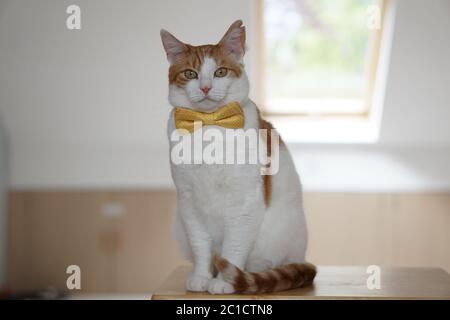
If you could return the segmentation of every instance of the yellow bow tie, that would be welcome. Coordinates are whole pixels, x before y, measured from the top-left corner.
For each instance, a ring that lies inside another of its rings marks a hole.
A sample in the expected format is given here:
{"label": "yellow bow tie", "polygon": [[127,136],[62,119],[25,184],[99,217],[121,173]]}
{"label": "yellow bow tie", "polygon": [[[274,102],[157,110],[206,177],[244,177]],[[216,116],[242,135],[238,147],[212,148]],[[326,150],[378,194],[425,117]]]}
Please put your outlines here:
{"label": "yellow bow tie", "polygon": [[239,103],[235,102],[232,102],[211,113],[200,112],[185,108],[176,108],[174,115],[175,123],[177,129],[185,129],[191,133],[194,131],[194,122],[202,122],[202,126],[209,125],[215,125],[235,129],[244,127],[244,115]]}

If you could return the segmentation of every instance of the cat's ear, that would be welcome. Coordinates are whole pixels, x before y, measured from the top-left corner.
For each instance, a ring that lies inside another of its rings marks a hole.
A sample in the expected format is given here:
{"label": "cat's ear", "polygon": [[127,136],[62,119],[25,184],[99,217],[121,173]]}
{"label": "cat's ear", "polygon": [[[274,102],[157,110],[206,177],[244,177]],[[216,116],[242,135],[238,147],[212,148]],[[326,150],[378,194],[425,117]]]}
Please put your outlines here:
{"label": "cat's ear", "polygon": [[245,43],[246,39],[245,28],[241,20],[237,20],[230,26],[228,30],[218,44],[227,52],[225,53],[232,55],[237,61],[241,61],[244,55],[245,51]]}
{"label": "cat's ear", "polygon": [[163,45],[166,52],[168,61],[172,64],[173,64],[182,57],[184,52],[187,50],[187,46],[167,31],[163,29],[161,29],[160,33]]}

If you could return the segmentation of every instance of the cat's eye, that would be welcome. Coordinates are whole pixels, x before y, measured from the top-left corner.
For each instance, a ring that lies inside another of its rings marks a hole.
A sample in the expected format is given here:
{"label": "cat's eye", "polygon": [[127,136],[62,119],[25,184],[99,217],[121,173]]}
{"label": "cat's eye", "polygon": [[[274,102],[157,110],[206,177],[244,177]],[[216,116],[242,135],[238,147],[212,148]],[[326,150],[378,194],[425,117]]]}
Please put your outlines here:
{"label": "cat's eye", "polygon": [[198,74],[194,71],[189,69],[184,71],[184,76],[188,79],[194,79],[198,78]]}
{"label": "cat's eye", "polygon": [[225,77],[228,73],[228,69],[223,67],[222,67],[218,69],[217,69],[214,74],[215,77]]}

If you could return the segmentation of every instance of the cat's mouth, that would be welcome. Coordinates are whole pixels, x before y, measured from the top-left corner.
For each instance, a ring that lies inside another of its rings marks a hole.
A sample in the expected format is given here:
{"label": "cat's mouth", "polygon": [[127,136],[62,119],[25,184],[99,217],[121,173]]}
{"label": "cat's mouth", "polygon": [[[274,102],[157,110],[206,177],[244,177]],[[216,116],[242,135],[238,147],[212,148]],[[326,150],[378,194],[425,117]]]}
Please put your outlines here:
{"label": "cat's mouth", "polygon": [[215,102],[219,102],[225,99],[226,95],[208,95],[203,98],[209,101]]}
{"label": "cat's mouth", "polygon": [[197,104],[200,103],[205,103],[209,105],[209,104],[214,103],[219,103],[224,100],[225,100],[226,96],[226,93],[225,95],[217,93],[212,93],[214,94],[209,93],[211,94],[204,95],[200,95],[196,94],[192,96],[189,97],[190,101]]}
{"label": "cat's mouth", "polygon": [[217,99],[219,98],[210,97],[208,96],[204,98],[207,100],[217,102],[221,101],[223,98]]}
{"label": "cat's mouth", "polygon": [[219,102],[225,99],[223,98],[225,97],[219,97],[221,98],[217,97],[205,96],[199,100],[198,100],[194,102],[200,103],[198,102],[207,102],[205,101],[212,102]]}
{"label": "cat's mouth", "polygon": [[222,105],[225,98],[219,99],[211,97],[204,97],[204,98],[198,101],[192,102],[192,105],[199,110],[207,112],[209,112],[217,107]]}

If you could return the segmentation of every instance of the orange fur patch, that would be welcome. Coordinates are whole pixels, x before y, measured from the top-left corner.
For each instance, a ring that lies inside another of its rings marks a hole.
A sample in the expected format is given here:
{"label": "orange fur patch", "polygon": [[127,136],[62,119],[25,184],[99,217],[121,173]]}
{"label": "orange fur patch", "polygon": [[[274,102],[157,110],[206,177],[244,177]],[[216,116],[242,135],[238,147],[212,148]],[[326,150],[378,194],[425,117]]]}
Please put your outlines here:
{"label": "orange fur patch", "polygon": [[[262,136],[262,138],[266,140],[267,150],[267,156],[269,160],[271,158],[272,152],[271,147],[272,149],[271,134],[271,130],[275,130],[272,124],[271,123],[264,120],[263,120],[260,115],[260,129],[264,129],[267,130],[267,136]],[[270,202],[272,194],[272,176],[270,175],[264,175],[263,179],[264,189],[264,198],[266,207],[270,206]]]}

